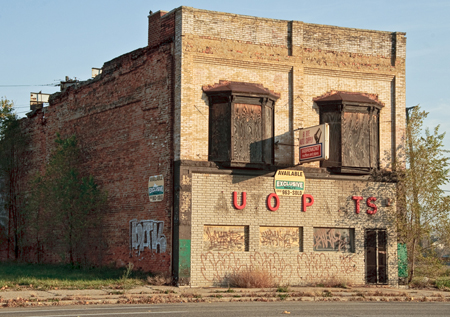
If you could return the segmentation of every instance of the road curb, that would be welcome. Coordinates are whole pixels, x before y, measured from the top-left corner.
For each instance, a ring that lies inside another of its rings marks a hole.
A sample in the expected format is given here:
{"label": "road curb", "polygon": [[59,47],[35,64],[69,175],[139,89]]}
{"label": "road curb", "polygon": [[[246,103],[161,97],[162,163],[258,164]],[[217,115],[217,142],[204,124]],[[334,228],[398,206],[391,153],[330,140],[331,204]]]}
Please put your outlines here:
{"label": "road curb", "polygon": [[365,288],[343,289],[336,288],[290,287],[284,292],[277,292],[277,289],[235,289],[213,288],[182,288],[165,286],[163,287],[145,286],[127,290],[102,289],[98,290],[18,290],[0,291],[0,307],[56,306],[79,305],[126,304],[150,304],[212,302],[249,302],[253,301],[268,302],[294,301],[305,302],[417,302],[450,302],[450,292],[435,290],[411,290],[369,287]]}

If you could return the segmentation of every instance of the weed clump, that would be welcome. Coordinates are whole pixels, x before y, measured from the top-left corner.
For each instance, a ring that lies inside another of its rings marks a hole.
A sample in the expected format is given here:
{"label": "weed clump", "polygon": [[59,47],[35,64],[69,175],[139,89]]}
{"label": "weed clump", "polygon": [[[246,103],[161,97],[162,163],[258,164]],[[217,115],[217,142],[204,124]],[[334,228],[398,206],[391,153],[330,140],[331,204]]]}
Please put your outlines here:
{"label": "weed clump", "polygon": [[243,288],[266,288],[273,287],[275,283],[274,282],[270,272],[264,269],[258,268],[248,268],[242,270],[231,273],[226,276],[226,281],[229,286]]}
{"label": "weed clump", "polygon": [[319,283],[318,283],[314,286],[319,287],[325,287],[342,288],[346,289],[352,286],[351,285],[351,284],[347,279],[343,278],[331,277],[330,279],[324,280]]}
{"label": "weed clump", "polygon": [[283,293],[289,292],[289,286],[285,285],[287,286],[278,286],[276,290],[276,292],[285,292]]}
{"label": "weed clump", "polygon": [[331,292],[328,290],[324,290],[322,293],[322,297],[331,297],[333,296]]}
{"label": "weed clump", "polygon": [[147,277],[147,280],[148,284],[157,286],[170,285],[172,284],[172,277],[167,274],[162,273],[158,273]]}

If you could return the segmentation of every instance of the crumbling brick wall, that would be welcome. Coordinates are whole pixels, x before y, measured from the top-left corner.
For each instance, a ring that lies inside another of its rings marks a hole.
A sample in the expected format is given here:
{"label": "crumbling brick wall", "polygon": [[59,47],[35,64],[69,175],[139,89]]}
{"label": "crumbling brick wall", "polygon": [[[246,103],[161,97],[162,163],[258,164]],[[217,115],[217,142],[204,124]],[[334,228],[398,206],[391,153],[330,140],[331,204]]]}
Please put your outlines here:
{"label": "crumbling brick wall", "polygon": [[[108,202],[101,226],[103,233],[103,241],[94,241],[91,259],[99,259],[97,264],[114,264],[122,267],[131,261],[135,268],[157,272],[170,272],[172,245],[172,170],[173,154],[172,150],[173,82],[173,72],[172,43],[169,42],[154,48],[141,48],[104,64],[102,74],[94,79],[69,88],[52,96],[49,106],[22,121],[26,132],[30,137],[30,159],[27,176],[29,181],[37,171],[44,171],[58,132],[64,137],[76,135],[83,157],[81,170],[84,175],[93,175],[100,188],[108,192]],[[149,176],[163,175],[165,189],[164,200],[160,202],[150,202],[148,196],[148,186]],[[35,260],[33,235],[27,234],[25,244],[27,248],[25,256],[30,260]],[[52,250],[45,250],[45,261],[57,261],[61,258]],[[134,244],[131,236],[133,229],[137,230]],[[99,258],[97,252],[104,252]]]}

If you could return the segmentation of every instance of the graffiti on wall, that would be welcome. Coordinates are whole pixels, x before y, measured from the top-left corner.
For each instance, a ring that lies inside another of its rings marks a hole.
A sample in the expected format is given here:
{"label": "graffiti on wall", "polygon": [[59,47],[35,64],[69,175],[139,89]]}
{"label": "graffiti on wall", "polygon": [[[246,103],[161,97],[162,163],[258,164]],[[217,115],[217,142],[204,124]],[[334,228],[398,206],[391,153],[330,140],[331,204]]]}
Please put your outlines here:
{"label": "graffiti on wall", "polygon": [[263,249],[274,251],[282,249],[285,251],[292,250],[299,251],[301,246],[300,241],[300,227],[260,227],[260,247]]}
{"label": "graffiti on wall", "polygon": [[167,243],[165,235],[163,233],[164,221],[147,220],[143,220],[139,221],[136,219],[134,219],[129,222],[130,226],[130,246],[131,250],[138,250],[138,255],[147,248],[158,253],[162,253],[166,252],[166,247]]}
{"label": "graffiti on wall", "polygon": [[254,252],[244,255],[231,252],[207,252],[201,254],[201,266],[200,270],[203,277],[206,281],[219,284],[226,282],[227,275],[231,273],[237,273],[249,269],[256,268],[266,270],[277,283],[283,283],[296,277],[300,280],[306,282],[313,282],[329,280],[338,276],[347,276],[357,270],[356,262],[353,255],[341,255],[337,257],[328,254],[315,252],[298,254],[296,264],[292,264],[291,258],[286,258],[282,255],[276,252]]}
{"label": "graffiti on wall", "polygon": [[351,251],[352,249],[351,233],[350,229],[323,228],[314,228],[314,250],[317,251],[325,250],[332,251]]}
{"label": "graffiti on wall", "polygon": [[204,229],[203,239],[204,245],[203,249],[206,251],[244,251],[248,250],[248,226],[205,226]]}
{"label": "graffiti on wall", "polygon": [[312,253],[303,253],[298,255],[297,259],[298,267],[297,265],[298,276],[303,280],[308,281],[327,280],[340,275],[347,275],[355,271],[356,271],[356,263],[353,256],[349,255],[340,255],[337,262],[324,253],[318,253],[314,252]]}
{"label": "graffiti on wall", "polygon": [[231,273],[238,272],[247,267],[247,265],[241,263],[241,256],[236,256],[233,252],[227,253],[219,253],[208,252],[201,254],[201,266],[200,270],[203,276],[207,281],[219,283],[224,280],[227,274]]}
{"label": "graffiti on wall", "polygon": [[203,276],[209,282],[219,283],[225,280],[227,274],[234,273],[254,268],[263,269],[269,272],[272,278],[277,281],[280,281],[292,275],[293,271],[293,267],[289,264],[277,253],[262,253],[256,252],[251,254],[249,260],[250,264],[242,255],[237,255],[233,252],[223,253],[208,252],[201,254],[201,261],[202,265],[200,269]]}
{"label": "graffiti on wall", "polygon": [[283,256],[276,252],[271,253],[267,252],[262,253],[256,252],[250,255],[250,268],[261,268],[267,271],[277,284],[281,283],[281,281],[290,277],[294,274],[294,269],[291,264],[287,263],[290,261],[286,261]]}

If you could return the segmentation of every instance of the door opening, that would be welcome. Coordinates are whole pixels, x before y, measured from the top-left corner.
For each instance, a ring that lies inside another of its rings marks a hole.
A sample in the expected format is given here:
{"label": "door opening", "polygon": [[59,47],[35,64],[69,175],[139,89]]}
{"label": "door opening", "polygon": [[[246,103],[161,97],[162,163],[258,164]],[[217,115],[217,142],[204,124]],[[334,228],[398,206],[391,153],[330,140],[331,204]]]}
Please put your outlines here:
{"label": "door opening", "polygon": [[366,282],[373,284],[387,284],[387,253],[386,255],[387,247],[387,237],[385,229],[367,229],[365,233],[365,251],[366,273]]}

